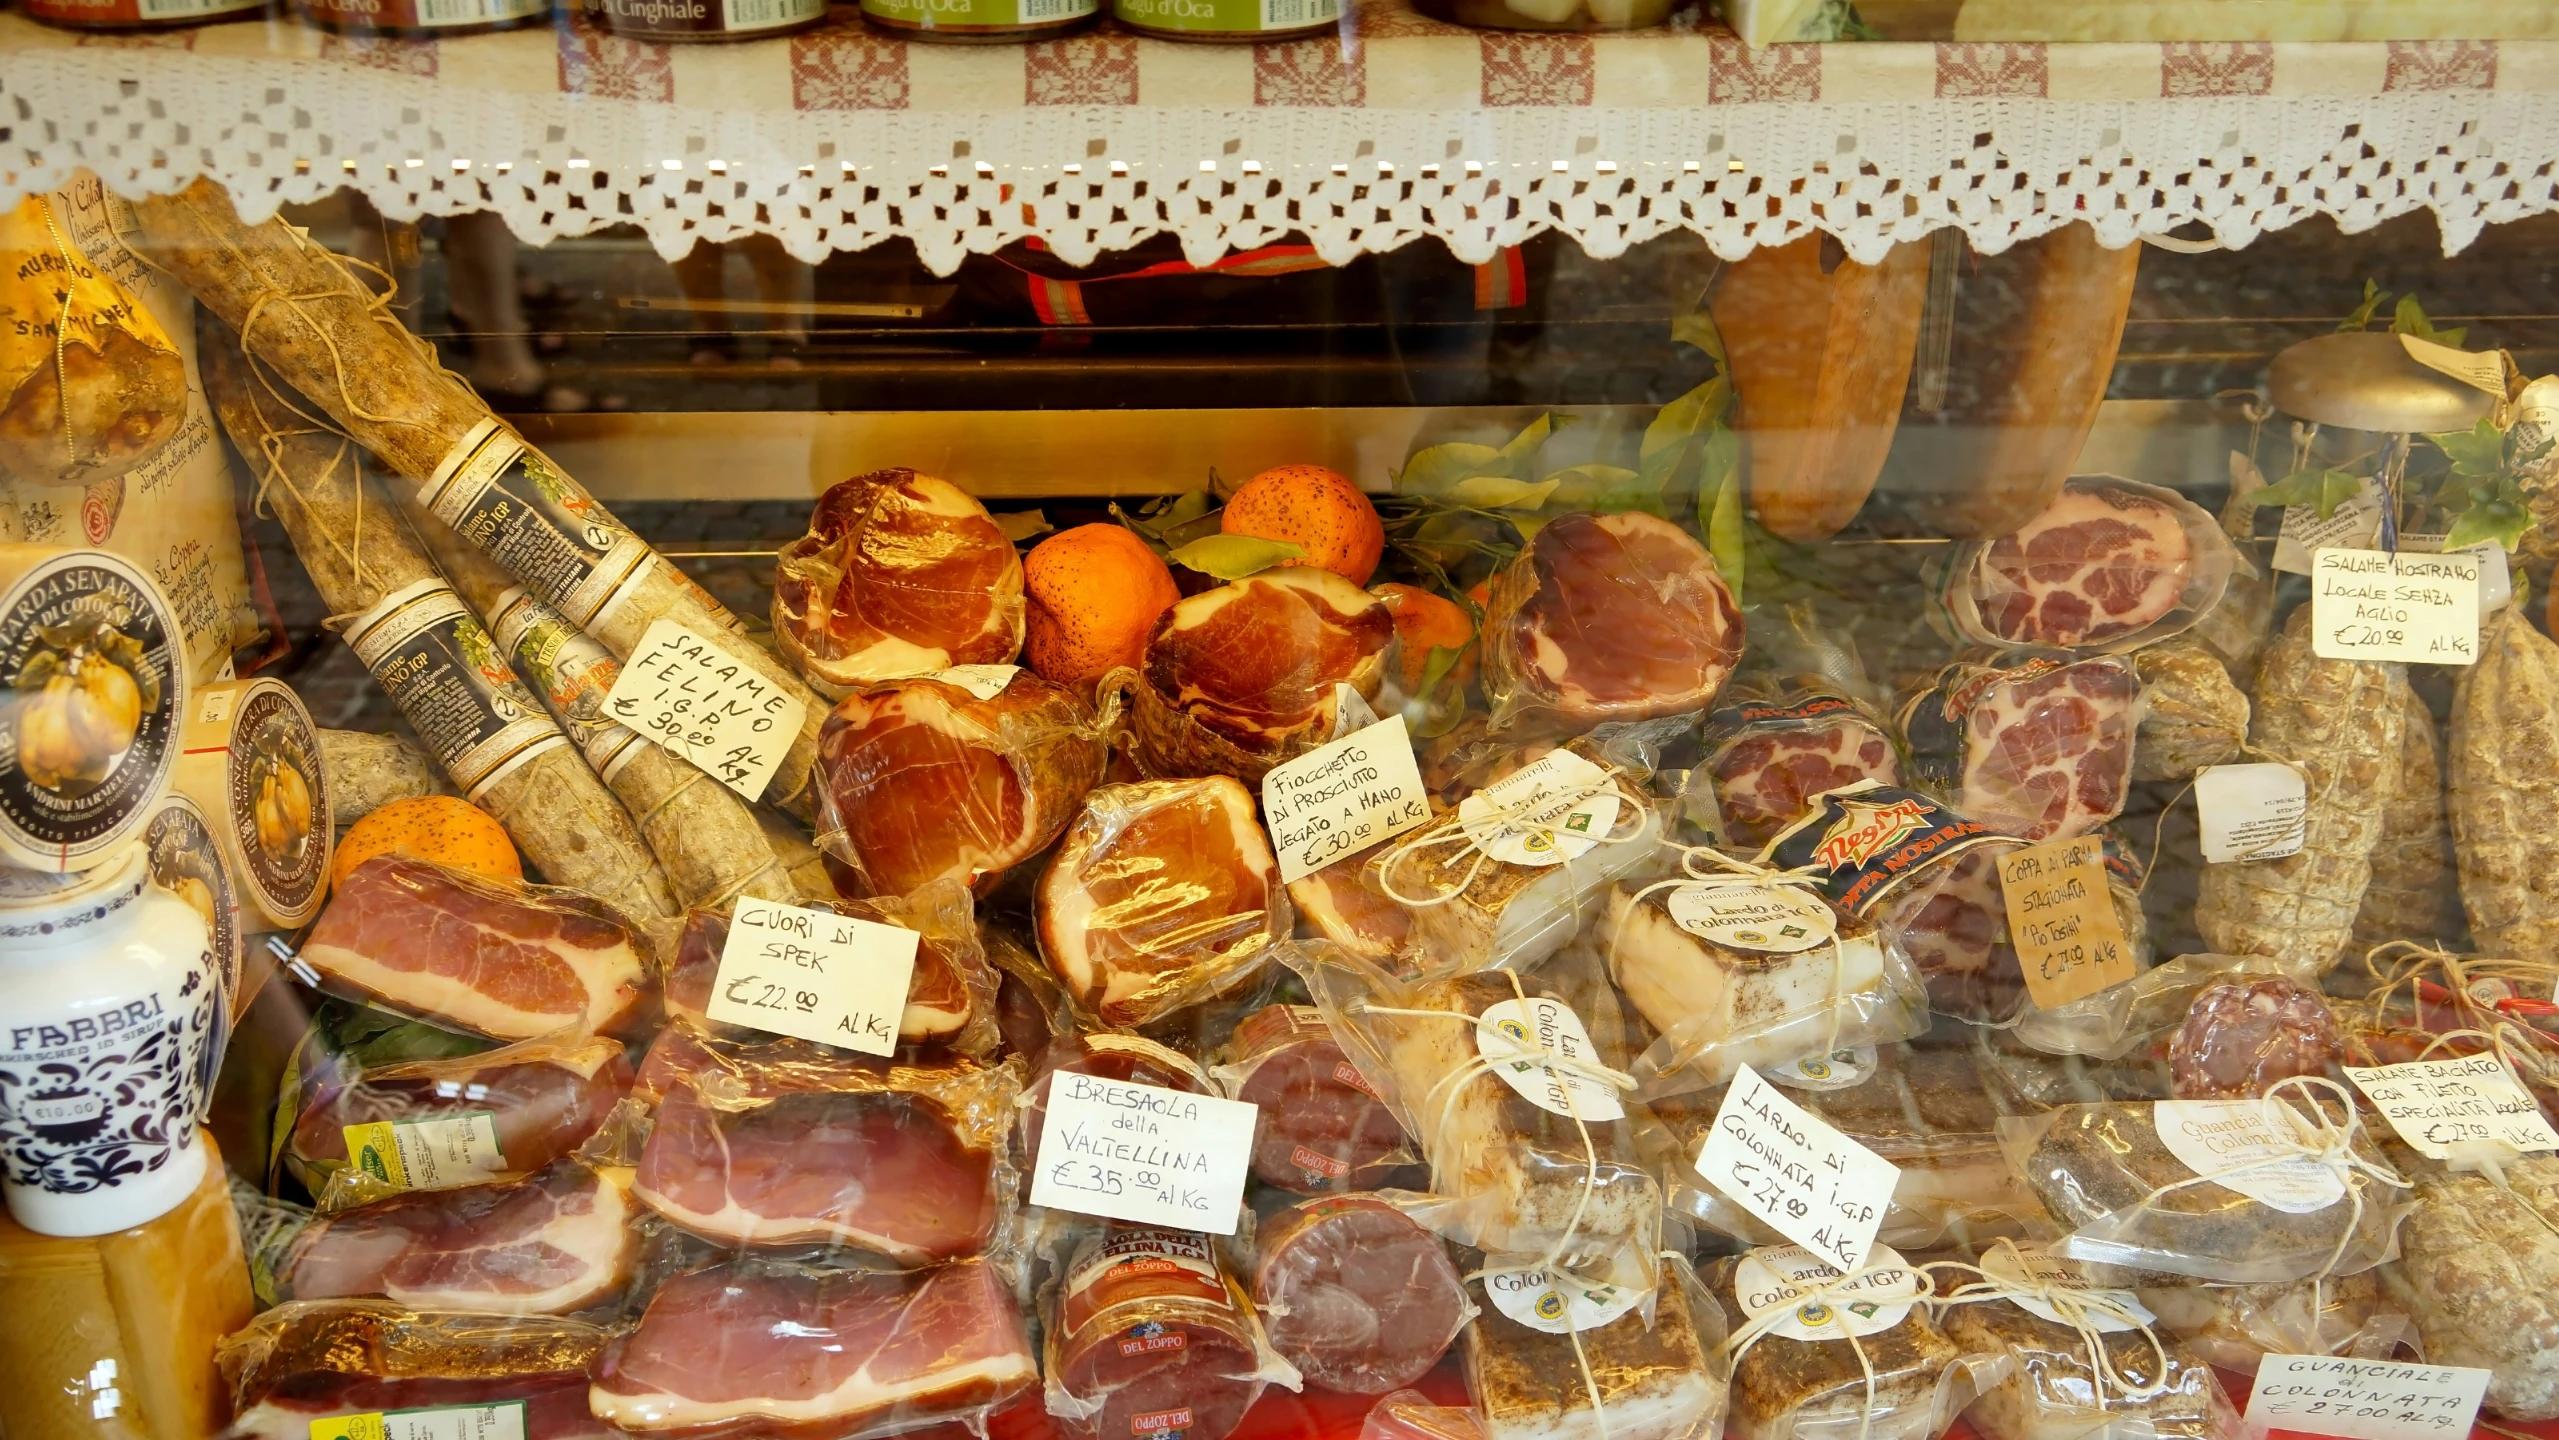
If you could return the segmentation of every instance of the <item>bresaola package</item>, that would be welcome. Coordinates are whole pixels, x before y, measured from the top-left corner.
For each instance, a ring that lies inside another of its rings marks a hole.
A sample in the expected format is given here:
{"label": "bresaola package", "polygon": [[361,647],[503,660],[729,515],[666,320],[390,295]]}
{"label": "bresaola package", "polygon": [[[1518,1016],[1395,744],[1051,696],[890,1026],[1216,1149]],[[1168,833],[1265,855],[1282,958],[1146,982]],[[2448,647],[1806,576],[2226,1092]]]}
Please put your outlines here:
{"label": "bresaola package", "polygon": [[1300,1373],[1269,1347],[1251,1302],[1228,1276],[1213,1243],[1203,1234],[1108,1222],[1079,1239],[1044,1297],[1046,1408],[1068,1440],[1145,1440],[1178,1432],[1186,1440],[1223,1440],[1270,1383],[1299,1389]]}
{"label": "bresaola package", "polygon": [[1385,1200],[1360,1194],[1304,1200],[1277,1213],[1259,1226],[1253,1296],[1273,1347],[1311,1383],[1345,1393],[1381,1394],[1415,1382],[1433,1367],[1476,1311],[1443,1241]]}
{"label": "bresaola package", "polygon": [[1410,1158],[1403,1131],[1376,1086],[1348,1061],[1318,1009],[1304,1006],[1271,1005],[1246,1017],[1229,1040],[1217,1077],[1230,1097],[1259,1106],[1252,1169],[1265,1182],[1301,1194],[1370,1187],[1388,1179],[1392,1170]]}

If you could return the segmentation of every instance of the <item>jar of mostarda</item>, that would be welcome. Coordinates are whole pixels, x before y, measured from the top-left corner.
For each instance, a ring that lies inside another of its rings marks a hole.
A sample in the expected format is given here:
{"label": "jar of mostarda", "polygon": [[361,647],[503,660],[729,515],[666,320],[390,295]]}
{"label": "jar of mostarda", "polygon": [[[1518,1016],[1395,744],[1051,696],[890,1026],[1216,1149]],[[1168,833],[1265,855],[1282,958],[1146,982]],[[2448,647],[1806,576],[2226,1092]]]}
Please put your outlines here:
{"label": "jar of mostarda", "polygon": [[826,20],[827,0],[584,0],[587,15],[599,26],[626,37],[667,42],[710,42],[769,37],[811,29]]}
{"label": "jar of mostarda", "polygon": [[552,13],[551,0],[294,0],[304,21],[325,30],[403,38],[443,38],[511,29],[549,22]]}
{"label": "jar of mostarda", "polygon": [[270,0],[22,0],[21,9],[32,18],[60,27],[88,30],[142,30],[177,27],[261,15],[269,9]]}
{"label": "jar of mostarda", "polygon": [[1051,38],[1092,24],[1102,9],[1101,0],[861,0],[862,14],[872,25],[910,39],[959,43],[1000,43]]}
{"label": "jar of mostarda", "polygon": [[1112,15],[1119,26],[1162,39],[1239,43],[1277,40],[1332,33],[1339,28],[1342,10],[1340,0],[1113,0]]}

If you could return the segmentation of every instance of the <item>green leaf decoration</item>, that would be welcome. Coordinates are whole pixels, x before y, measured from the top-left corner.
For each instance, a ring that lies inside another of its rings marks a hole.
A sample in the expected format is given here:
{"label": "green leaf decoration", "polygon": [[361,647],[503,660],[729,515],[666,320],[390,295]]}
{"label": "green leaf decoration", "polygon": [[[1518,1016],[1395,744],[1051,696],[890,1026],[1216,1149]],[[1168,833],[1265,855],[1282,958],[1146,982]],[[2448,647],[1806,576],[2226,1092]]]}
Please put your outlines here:
{"label": "green leaf decoration", "polygon": [[1516,477],[1524,477],[1533,471],[1533,458],[1558,427],[1552,412],[1542,415],[1525,427],[1499,450],[1499,472]]}
{"label": "green leaf decoration", "polygon": [[1532,542],[1553,516],[1542,511],[1519,509],[1510,509],[1497,512],[1499,517],[1515,529],[1523,543]]}
{"label": "green leaf decoration", "polygon": [[1436,496],[1450,485],[1472,476],[1500,471],[1503,453],[1494,447],[1466,442],[1451,442],[1427,447],[1414,453],[1394,479],[1394,494],[1424,497]]}
{"label": "green leaf decoration", "polygon": [[1738,604],[1744,594],[1746,533],[1742,499],[1743,482],[1738,467],[1730,467],[1723,476],[1716,490],[1705,531],[1708,547]]}
{"label": "green leaf decoration", "polygon": [[1639,462],[1650,462],[1665,451],[1673,451],[1683,443],[1724,420],[1731,396],[1729,382],[1720,375],[1663,405],[1646,428],[1639,449]]}
{"label": "green leaf decoration", "polygon": [[2445,454],[2452,463],[2453,474],[2465,477],[2495,476],[2505,469],[2504,436],[2491,419],[2483,418],[2471,430],[2424,435],[2427,441]]}
{"label": "green leaf decoration", "polygon": [[1438,498],[1446,504],[1496,510],[1513,508],[1536,510],[1563,484],[1556,478],[1533,482],[1485,473],[1455,482],[1441,492]]}
{"label": "green leaf decoration", "polygon": [[2531,526],[2532,518],[2524,506],[2512,500],[2499,498],[2475,505],[2461,513],[2448,532],[2442,548],[2449,552],[2493,540],[2509,553],[2515,550],[2523,533]]}
{"label": "green leaf decoration", "polygon": [[1232,581],[1253,575],[1283,562],[1303,559],[1306,553],[1302,545],[1244,535],[1218,534],[1197,539],[1169,553],[1167,560],[1221,580]]}
{"label": "green leaf decoration", "polygon": [[2364,283],[2362,302],[2337,327],[2338,333],[2360,332],[2368,327],[2381,305],[2389,299],[2391,292],[2381,290],[2373,280],[2368,278]]}
{"label": "green leaf decoration", "polygon": [[2301,469],[2254,492],[2249,498],[2259,507],[2303,505],[2313,507],[2321,520],[2329,519],[2338,507],[2354,497],[2362,487],[2361,478],[2346,470],[2334,467]]}
{"label": "green leaf decoration", "polygon": [[1709,312],[1702,308],[1675,318],[1671,322],[1670,338],[1675,343],[1687,343],[1704,352],[1716,363],[1719,372],[1730,368],[1720,331]]}
{"label": "green leaf decoration", "polygon": [[2466,335],[2466,327],[2438,330],[2432,325],[2415,295],[2401,296],[2394,313],[2393,331],[2457,348],[2461,346]]}
{"label": "green leaf decoration", "polygon": [[1000,531],[1013,543],[1019,544],[1056,528],[1046,519],[1043,511],[1034,509],[1029,511],[998,513],[991,516]]}
{"label": "green leaf decoration", "polygon": [[1612,465],[1592,463],[1572,467],[1552,473],[1545,482],[1558,486],[1544,504],[1553,511],[1589,511],[1607,513],[1638,509],[1657,515],[1666,515],[1661,492],[1666,473],[1649,474]]}
{"label": "green leaf decoration", "polygon": [[1419,687],[1419,693],[1425,697],[1436,693],[1465,654],[1464,647],[1433,646],[1428,654]]}

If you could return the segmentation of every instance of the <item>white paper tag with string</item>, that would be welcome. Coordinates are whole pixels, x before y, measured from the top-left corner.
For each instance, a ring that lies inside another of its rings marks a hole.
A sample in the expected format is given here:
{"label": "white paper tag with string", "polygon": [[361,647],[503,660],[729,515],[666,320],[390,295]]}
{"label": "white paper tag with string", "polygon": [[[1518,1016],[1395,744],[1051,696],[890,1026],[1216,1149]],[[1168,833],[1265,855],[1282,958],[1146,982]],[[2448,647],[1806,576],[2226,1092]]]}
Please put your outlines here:
{"label": "white paper tag with string", "polygon": [[1892,1247],[1877,1245],[1865,1264],[1869,1273],[1817,1297],[1813,1292],[1845,1273],[1818,1255],[1798,1246],[1764,1247],[1750,1251],[1737,1263],[1734,1273],[1735,1298],[1748,1320],[1754,1320],[1773,1311],[1792,1310],[1770,1326],[1770,1333],[1807,1343],[1873,1336],[1903,1322],[1923,1291],[1922,1279]]}
{"label": "white paper tag with string", "polygon": [[1489,1256],[1483,1282],[1486,1297],[1492,1307],[1515,1322],[1542,1333],[1559,1334],[1592,1330],[1609,1324],[1635,1308],[1649,1292],[1641,1282],[1640,1267],[1618,1264],[1619,1278],[1639,1282],[1620,1284],[1539,1269],[1509,1270],[1508,1264],[1536,1260],[1534,1256]]}
{"label": "white paper tag with string", "polygon": [[1590,1121],[1623,1120],[1625,1112],[1616,1090],[1604,1080],[1544,1063],[1540,1057],[1549,1054],[1588,1064],[1598,1064],[1596,1049],[1578,1015],[1565,1003],[1544,996],[1499,1001],[1479,1014],[1476,1031],[1478,1051],[1500,1081],[1531,1103],[1554,1114]]}
{"label": "white paper tag with string", "polygon": [[2281,859],[2301,852],[2306,842],[2306,788],[2303,774],[2289,765],[2277,763],[2249,763],[2203,767],[2194,776],[2203,859],[2214,864]]}
{"label": "white paper tag with string", "polygon": [[1665,911],[1679,927],[1709,942],[1731,948],[1778,954],[1798,953],[1828,942],[1837,932],[1837,916],[1826,903],[1795,887],[1773,884],[1699,882],[1673,888],[1664,896]]}
{"label": "white paper tag with string", "polygon": [[2246,1409],[2245,1434],[2259,1437],[2274,1429],[2344,1437],[2348,1440],[2458,1440],[2471,1434],[2491,1373],[2483,1368],[2423,1365],[2345,1357],[2265,1354]]}
{"label": "white paper tag with string", "polygon": [[1619,815],[1620,797],[1609,771],[1577,754],[1560,748],[1509,776],[1466,797],[1458,807],[1458,821],[1475,848],[1497,861],[1530,866],[1547,866],[1581,858],[1609,835]]}
{"label": "white paper tag with string", "polygon": [[2339,505],[2326,519],[2320,519],[2314,507],[2303,504],[2285,507],[2271,565],[2277,570],[2306,575],[2312,572],[2314,551],[2325,546],[2369,546],[2379,537],[2383,505],[2382,493],[2374,480],[2366,476],[2356,494]]}
{"label": "white paper tag with string", "polygon": [[2154,1104],[2154,1126],[2163,1145],[2186,1167],[2213,1183],[2287,1214],[2306,1214],[2326,1209],[2346,1198],[2346,1182],[2334,1167],[2297,1154],[2289,1143],[2291,1123],[2281,1114],[2282,1101],[2252,1099],[2236,1101],[2159,1101]]}
{"label": "white paper tag with string", "polygon": [[[2090,1307],[2082,1312],[2090,1325],[2101,1333],[2127,1333],[2153,1323],[2156,1318],[2131,1291],[2100,1289],[2090,1285],[2078,1263],[2052,1255],[2040,1247],[1995,1244],[1983,1254],[1979,1268],[1990,1278],[2018,1288],[2069,1291],[2104,1300],[2124,1312],[2120,1314]],[[2039,1318],[2056,1324],[2073,1325],[2050,1300],[2028,1295],[2011,1295],[2004,1297]]]}
{"label": "white paper tag with string", "polygon": [[1694,1166],[1707,1182],[1783,1234],[1845,1274],[1865,1264],[1900,1174],[1896,1167],[1791,1100],[1744,1064],[1729,1087]]}
{"label": "white paper tag with string", "polygon": [[1271,769],[1262,781],[1262,810],[1285,885],[1371,846],[1430,822],[1431,810],[1403,717],[1399,714],[1333,741]]}
{"label": "white paper tag with string", "polygon": [[2559,1138],[2534,1100],[2496,1055],[2481,1055],[2371,1067],[2344,1066],[2344,1071],[2410,1146],[2431,1158],[2445,1159],[2453,1145],[2495,1141],[2520,1152],[2559,1150]]}

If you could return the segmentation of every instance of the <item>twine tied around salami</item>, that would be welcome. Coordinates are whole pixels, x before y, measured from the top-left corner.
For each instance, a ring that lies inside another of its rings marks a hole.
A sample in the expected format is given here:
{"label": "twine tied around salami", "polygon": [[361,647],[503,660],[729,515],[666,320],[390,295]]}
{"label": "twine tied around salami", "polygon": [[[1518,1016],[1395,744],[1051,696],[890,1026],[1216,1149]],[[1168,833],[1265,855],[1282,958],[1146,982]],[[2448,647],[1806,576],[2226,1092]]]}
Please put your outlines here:
{"label": "twine tied around salami", "polygon": [[[1570,867],[1575,858],[1598,846],[1622,844],[1643,833],[1641,815],[1645,802],[1626,787],[1616,766],[1598,765],[1559,749],[1537,764],[1557,763],[1556,784],[1528,783],[1507,796],[1500,792],[1538,767],[1532,766],[1467,797],[1457,811],[1396,844],[1379,867],[1376,882],[1388,897],[1407,907],[1426,908],[1446,904],[1467,893],[1490,861]],[[1427,851],[1442,848],[1473,851],[1459,878],[1428,895],[1408,895],[1394,883],[1398,867]],[[1577,763],[1578,774],[1568,773],[1558,757]]]}
{"label": "twine tied around salami", "polygon": [[[1931,1262],[1917,1267],[1928,1275],[1933,1293],[1937,1271],[1963,1271],[1976,1277],[1936,1296],[1932,1303],[1940,1307],[2005,1300],[2073,1329],[2085,1347],[2099,1407],[2106,1407],[2110,1383],[2124,1400],[2138,1404],[2165,1394],[2171,1383],[2171,1363],[2164,1344],[2150,1323],[2153,1318],[2126,1294],[2077,1285],[2049,1266],[2036,1267],[2010,1237],[1995,1240],[1991,1254],[2008,1262],[1993,1270],[1986,1255],[1984,1265],[1952,1261]],[[2116,1368],[2103,1338],[2108,1329],[2139,1331],[2158,1359],[2156,1378],[2146,1385],[2130,1382]]]}
{"label": "twine tied around salami", "polygon": [[[1836,1328],[1860,1365],[1866,1396],[1858,1429],[1858,1440],[1869,1440],[1877,1400],[1877,1380],[1871,1359],[1849,1318],[1874,1284],[1908,1276],[1918,1288],[1907,1300],[1912,1304],[1926,1303],[1933,1294],[1934,1278],[1927,1267],[1907,1266],[1895,1254],[1890,1261],[1873,1259],[1851,1271],[1834,1273],[1830,1278],[1809,1281],[1790,1277],[1785,1284],[1791,1295],[1748,1318],[1729,1335],[1724,1351],[1730,1366],[1734,1368],[1759,1341],[1788,1324],[1800,1321]],[[1894,1254],[1878,1247],[1877,1255]]]}

